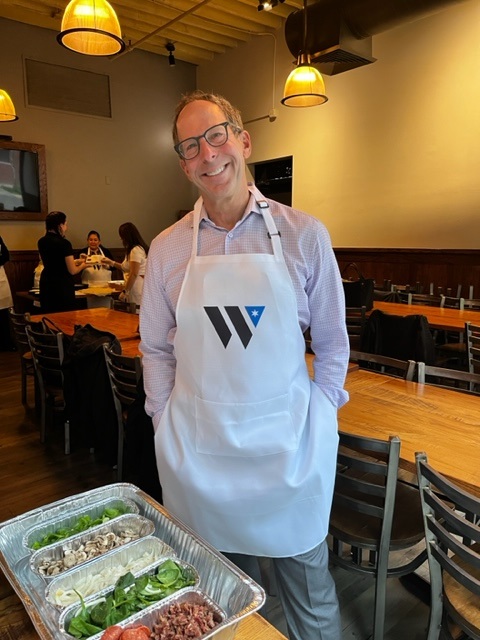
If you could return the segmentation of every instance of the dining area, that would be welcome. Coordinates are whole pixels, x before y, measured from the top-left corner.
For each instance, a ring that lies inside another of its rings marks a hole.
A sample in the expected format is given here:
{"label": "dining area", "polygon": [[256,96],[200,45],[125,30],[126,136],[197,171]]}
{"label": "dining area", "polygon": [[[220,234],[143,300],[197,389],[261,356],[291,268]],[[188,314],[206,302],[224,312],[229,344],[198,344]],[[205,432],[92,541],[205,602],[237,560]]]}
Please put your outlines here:
{"label": "dining area", "polygon": [[[361,360],[350,362],[345,383],[350,399],[339,411],[338,426],[342,436],[388,441],[394,436],[399,439],[398,476],[404,482],[416,484],[416,453],[425,452],[431,466],[462,490],[480,500],[480,486],[478,476],[478,455],[480,416],[477,395],[466,393],[454,388],[448,389],[435,385],[418,382],[418,362],[414,367],[414,374],[407,377],[389,375],[379,366],[370,366]],[[93,308],[30,317],[31,322],[42,322],[67,336],[73,336],[77,328],[89,325],[100,331],[116,335],[122,355],[139,359],[139,319],[137,314],[105,308]],[[392,602],[406,600],[413,611],[418,611],[420,632],[414,637],[423,638],[428,624],[429,604],[410,591],[399,582],[392,588],[389,579],[386,589],[388,603],[383,613],[385,626],[381,638],[400,638],[395,635],[404,623],[392,607]],[[281,638],[286,632],[273,588],[267,599],[267,618],[274,622],[273,626],[259,616],[246,619],[243,626],[246,636],[241,635],[242,627],[238,631],[237,638]],[[363,611],[357,620],[359,608],[343,599],[344,633],[360,623],[365,633],[372,630],[371,607],[368,615]],[[68,456],[60,448],[56,453],[56,462],[60,467],[71,464],[68,460],[86,456],[86,467],[98,465],[92,452],[85,450],[72,450]],[[343,568],[336,567],[334,562],[332,570],[338,583],[339,599],[347,598],[357,579],[353,577],[349,588]],[[87,482],[99,482],[102,476],[107,483],[122,480],[110,464],[103,468],[100,478],[90,478]],[[21,618],[22,633],[35,635],[24,612],[14,605],[15,619]],[[44,444],[45,454],[58,444],[59,432],[50,431]],[[313,376],[314,356],[306,353],[306,362],[309,373]],[[381,303],[383,310],[397,310],[393,303]],[[361,576],[358,580],[359,598],[365,578]],[[10,604],[5,625],[18,624],[10,619]],[[3,591],[9,593],[7,600],[16,599],[5,584]],[[129,468],[124,468],[124,480],[129,481]],[[370,585],[369,592],[375,602],[374,585]],[[428,575],[424,558],[422,576]],[[32,384],[29,380],[30,402],[32,398]],[[461,322],[458,316],[455,321],[459,327]],[[30,437],[38,438],[38,434],[30,433]],[[394,635],[388,636],[391,628]],[[28,508],[28,499],[24,504]]]}

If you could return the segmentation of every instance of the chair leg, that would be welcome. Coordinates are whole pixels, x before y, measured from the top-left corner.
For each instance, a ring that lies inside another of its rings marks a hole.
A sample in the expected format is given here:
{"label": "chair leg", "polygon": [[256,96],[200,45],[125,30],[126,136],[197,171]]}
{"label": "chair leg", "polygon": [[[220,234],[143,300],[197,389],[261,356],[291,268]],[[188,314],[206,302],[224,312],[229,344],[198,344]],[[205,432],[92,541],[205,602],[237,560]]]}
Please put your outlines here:
{"label": "chair leg", "polygon": [[117,454],[117,480],[120,482],[123,478],[123,460],[124,438],[124,427],[123,423],[119,425],[118,441]]}
{"label": "chair leg", "polygon": [[383,640],[384,636],[385,615],[386,597],[387,582],[388,562],[388,553],[382,552],[381,547],[378,553],[378,561],[375,588],[374,619],[374,627],[372,640]]}
{"label": "chair leg", "polygon": [[69,455],[70,453],[70,427],[69,420],[64,421],[64,433],[65,447],[64,452],[65,450],[65,455]]}
{"label": "chair leg", "polygon": [[21,376],[21,397],[22,405],[25,406],[27,405],[27,375],[24,363],[22,359]]}

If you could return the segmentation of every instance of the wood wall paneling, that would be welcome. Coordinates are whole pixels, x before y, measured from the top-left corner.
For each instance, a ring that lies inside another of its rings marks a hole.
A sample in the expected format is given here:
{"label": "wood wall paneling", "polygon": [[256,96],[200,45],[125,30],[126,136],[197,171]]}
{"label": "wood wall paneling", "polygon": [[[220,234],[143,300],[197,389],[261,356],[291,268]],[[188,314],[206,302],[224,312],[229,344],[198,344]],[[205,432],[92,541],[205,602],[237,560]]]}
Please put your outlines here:
{"label": "wood wall paneling", "polygon": [[462,285],[462,297],[468,297],[469,287],[473,284],[475,297],[480,297],[480,250],[434,249],[398,249],[376,248],[361,249],[351,248],[335,248],[334,251],[341,270],[350,262],[355,262],[365,277],[372,277],[382,287],[385,279],[391,280],[392,284],[415,286],[416,282],[420,282],[424,287],[424,292],[428,293],[430,283],[434,282],[435,290],[440,286],[444,292],[450,287],[455,296],[458,284]]}
{"label": "wood wall paneling", "polygon": [[[373,277],[380,287],[386,278],[396,284],[414,286],[417,281],[424,285],[424,291],[428,293],[430,281],[434,283],[435,287],[441,286],[445,292],[449,286],[455,295],[458,284],[462,284],[462,296],[467,297],[470,285],[474,285],[474,297],[480,297],[480,250],[448,250],[371,248],[367,249],[345,248],[336,248],[334,251],[341,270],[350,262],[355,262],[365,277]],[[27,310],[19,299],[15,299],[15,291],[28,291],[33,285],[33,274],[38,261],[38,251],[10,251],[10,260],[5,266],[16,307],[20,305],[19,312]],[[112,249],[115,260],[122,262],[125,251],[121,248]],[[79,282],[81,276],[77,276]]]}

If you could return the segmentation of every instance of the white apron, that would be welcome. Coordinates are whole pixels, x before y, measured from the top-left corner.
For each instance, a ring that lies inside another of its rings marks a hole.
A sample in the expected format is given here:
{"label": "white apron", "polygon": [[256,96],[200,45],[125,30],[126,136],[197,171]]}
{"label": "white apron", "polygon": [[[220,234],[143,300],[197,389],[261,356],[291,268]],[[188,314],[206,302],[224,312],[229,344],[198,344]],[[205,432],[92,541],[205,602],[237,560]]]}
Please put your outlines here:
{"label": "white apron", "polygon": [[266,201],[258,201],[272,240],[274,254],[197,255],[197,241],[202,198],[195,205],[193,246],[177,306],[177,328],[174,346],[177,363],[175,385],[155,434],[156,455],[166,508],[221,551],[276,557],[297,555],[314,547],[326,537],[334,484],[338,438],[336,409],[317,386],[310,381],[305,361],[305,343],[298,321],[296,299],[292,282],[284,260],[280,239]]}
{"label": "white apron", "polygon": [[0,268],[0,309],[4,309],[8,308],[13,307],[13,302],[9,282],[3,264]]}
{"label": "white apron", "polygon": [[[112,275],[111,271],[107,266],[96,264],[86,269],[82,273],[82,284],[88,284],[94,286],[106,285],[112,279]],[[87,255],[99,255],[97,254],[91,254],[90,248],[88,248]],[[99,248],[100,256],[105,256],[101,248]]]}

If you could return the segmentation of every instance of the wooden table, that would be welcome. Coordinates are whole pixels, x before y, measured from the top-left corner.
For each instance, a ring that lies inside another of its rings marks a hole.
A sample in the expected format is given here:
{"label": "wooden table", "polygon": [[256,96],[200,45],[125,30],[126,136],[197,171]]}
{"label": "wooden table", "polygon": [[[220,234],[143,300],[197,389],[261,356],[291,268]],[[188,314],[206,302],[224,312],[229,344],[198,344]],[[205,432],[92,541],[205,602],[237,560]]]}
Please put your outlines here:
{"label": "wooden table", "polygon": [[465,322],[469,321],[480,326],[480,311],[464,310],[453,309],[436,307],[424,305],[418,305],[378,301],[374,301],[374,309],[378,309],[389,314],[403,316],[419,314],[427,317],[429,324],[432,328],[450,331],[463,331]]}
{"label": "wooden table", "polygon": [[30,318],[34,321],[40,321],[43,317],[47,317],[53,321],[65,334],[74,334],[75,325],[84,325],[88,323],[100,330],[110,332],[116,335],[120,342],[139,339],[138,327],[139,323],[139,315],[121,312],[111,309],[101,307],[97,308],[77,310],[39,315],[35,315]]}
{"label": "wooden table", "polygon": [[415,471],[415,451],[425,451],[431,465],[467,490],[480,496],[480,397],[443,389],[432,385],[423,385],[359,369],[348,373],[345,386],[350,395],[350,401],[339,410],[339,430],[368,437],[385,438],[395,434],[401,438],[401,467],[410,471]]}

